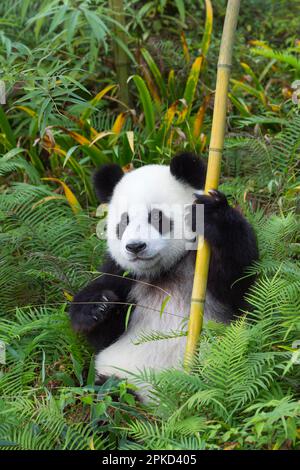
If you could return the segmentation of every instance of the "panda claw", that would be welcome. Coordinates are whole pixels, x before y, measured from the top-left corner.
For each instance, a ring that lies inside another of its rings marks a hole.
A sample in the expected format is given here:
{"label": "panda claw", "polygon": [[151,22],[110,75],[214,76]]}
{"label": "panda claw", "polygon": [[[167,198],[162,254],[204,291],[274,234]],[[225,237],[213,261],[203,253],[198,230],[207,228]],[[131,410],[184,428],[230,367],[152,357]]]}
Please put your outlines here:
{"label": "panda claw", "polygon": [[224,201],[226,200],[226,196],[218,190],[212,189],[208,191],[208,194],[212,196],[216,201]]}
{"label": "panda claw", "polygon": [[119,301],[117,294],[107,288],[102,292],[98,292],[91,298],[90,294],[86,295],[84,291],[75,297],[75,301],[72,302],[70,311],[70,315],[73,328],[78,332],[89,332],[93,330],[107,319],[114,307],[114,302]]}

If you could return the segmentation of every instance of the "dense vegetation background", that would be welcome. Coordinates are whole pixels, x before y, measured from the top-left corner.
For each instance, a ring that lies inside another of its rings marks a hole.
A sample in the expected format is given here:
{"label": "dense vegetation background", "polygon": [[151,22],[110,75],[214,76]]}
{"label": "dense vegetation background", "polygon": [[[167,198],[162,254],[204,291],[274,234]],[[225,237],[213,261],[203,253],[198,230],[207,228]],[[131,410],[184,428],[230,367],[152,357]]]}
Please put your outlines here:
{"label": "dense vegetation background", "polygon": [[[261,259],[254,268],[259,278],[249,297],[253,312],[228,327],[213,322],[205,326],[196,363],[191,373],[171,370],[157,375],[145,369],[139,378],[153,385],[153,402],[146,407],[136,402],[125,383],[111,380],[101,387],[94,386],[92,350],[70,330],[66,306],[75,291],[94,276],[105,246],[95,235],[97,202],[89,179],[94,168],[105,161],[137,166],[153,162],[167,163],[177,150],[188,149],[207,157],[213,104],[217,56],[226,4],[225,0],[202,1],[132,0],[121,1],[81,0],[2,0],[0,7],[0,79],[2,103],[0,111],[0,338],[6,345],[6,363],[0,367],[0,448],[11,449],[289,449],[300,447],[300,358],[299,354],[300,326],[298,213],[300,134],[300,8],[298,0],[250,0],[242,3],[234,55],[234,63],[230,90],[228,126],[222,173],[222,189],[253,223],[259,239]],[[155,332],[142,341],[164,341]]]}

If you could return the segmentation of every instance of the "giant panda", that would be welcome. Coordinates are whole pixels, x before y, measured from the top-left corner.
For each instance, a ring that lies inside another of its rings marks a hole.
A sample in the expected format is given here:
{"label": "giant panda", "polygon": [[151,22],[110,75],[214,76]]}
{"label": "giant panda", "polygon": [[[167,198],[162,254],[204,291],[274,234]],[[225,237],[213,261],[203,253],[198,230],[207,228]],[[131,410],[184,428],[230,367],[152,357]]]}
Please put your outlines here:
{"label": "giant panda", "polygon": [[[108,203],[107,232],[107,249],[106,258],[99,270],[102,274],[75,295],[70,311],[71,322],[75,330],[84,334],[96,350],[95,367],[99,383],[112,376],[126,380],[145,368],[160,370],[173,367],[181,367],[185,348],[186,336],[143,342],[139,341],[141,335],[153,332],[170,333],[181,330],[189,315],[196,251],[190,244],[196,237],[195,207],[204,207],[204,233],[198,236],[204,236],[211,246],[211,256],[204,313],[204,321],[211,319],[226,323],[230,322],[244,305],[244,296],[253,281],[252,277],[245,275],[245,271],[258,257],[256,238],[251,226],[239,211],[229,205],[225,195],[218,191],[211,191],[207,196],[203,191],[206,173],[206,164],[197,156],[190,153],[181,153],[173,158],[169,165],[150,164],[126,173],[116,164],[103,165],[94,175],[95,192],[102,203]],[[173,236],[177,228],[183,236]],[[187,230],[181,231],[182,227],[189,220]],[[131,309],[128,316],[128,309],[131,304]]]}

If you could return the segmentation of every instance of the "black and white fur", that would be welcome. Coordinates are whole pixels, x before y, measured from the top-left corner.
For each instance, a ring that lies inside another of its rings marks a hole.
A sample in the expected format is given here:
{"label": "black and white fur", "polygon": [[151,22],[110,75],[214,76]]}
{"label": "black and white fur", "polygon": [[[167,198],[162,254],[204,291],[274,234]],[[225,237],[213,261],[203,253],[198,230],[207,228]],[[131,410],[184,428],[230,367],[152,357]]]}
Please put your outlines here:
{"label": "black and white fur", "polygon": [[[103,274],[84,288],[75,297],[70,310],[72,326],[78,331],[84,333],[97,352],[96,361],[96,371],[99,377],[114,375],[123,378],[146,367],[161,369],[169,367],[180,367],[185,349],[186,337],[135,344],[135,340],[143,333],[155,331],[168,333],[174,330],[180,330],[189,313],[196,251],[186,249],[186,239],[170,237],[170,233],[162,233],[162,224],[150,222],[149,213],[154,206],[160,209],[159,216],[170,221],[169,232],[182,223],[184,205],[204,204],[204,235],[211,247],[211,257],[204,320],[212,319],[228,323],[243,305],[243,296],[254,279],[244,276],[245,269],[258,258],[256,239],[251,226],[237,210],[229,206],[226,197],[218,191],[212,191],[209,196],[203,194],[206,170],[205,164],[196,155],[185,153],[173,158],[170,165],[148,165],[125,174],[118,165],[105,165],[99,169],[94,178],[95,190],[101,202],[109,202],[107,229],[108,250],[106,260],[99,270]],[[125,319],[129,304],[133,304],[128,327],[125,331]],[[161,315],[162,303],[168,294],[170,299]],[[142,250],[137,253],[127,250],[131,247]],[[187,238],[193,235],[188,232]]]}

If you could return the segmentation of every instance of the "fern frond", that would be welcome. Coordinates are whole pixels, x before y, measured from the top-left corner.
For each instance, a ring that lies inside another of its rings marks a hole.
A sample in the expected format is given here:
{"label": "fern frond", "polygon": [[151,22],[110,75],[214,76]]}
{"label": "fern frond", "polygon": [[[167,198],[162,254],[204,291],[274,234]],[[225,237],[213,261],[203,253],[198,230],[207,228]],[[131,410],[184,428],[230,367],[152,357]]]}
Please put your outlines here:
{"label": "fern frond", "polygon": [[169,330],[171,331],[165,333],[163,332],[155,331],[147,332],[143,332],[135,339],[133,344],[137,345],[142,344],[148,342],[156,341],[173,339],[185,336],[187,335],[187,332],[179,330]]}
{"label": "fern frond", "polygon": [[272,59],[287,65],[300,72],[300,62],[296,55],[292,53],[288,50],[284,51],[280,51],[272,50],[272,49],[268,47],[269,48],[251,48],[251,52],[252,54],[261,56],[270,59]]}

